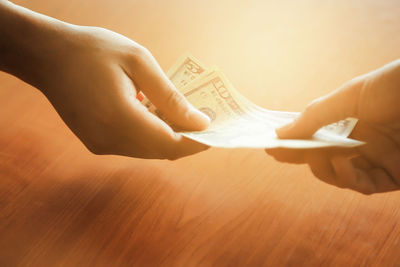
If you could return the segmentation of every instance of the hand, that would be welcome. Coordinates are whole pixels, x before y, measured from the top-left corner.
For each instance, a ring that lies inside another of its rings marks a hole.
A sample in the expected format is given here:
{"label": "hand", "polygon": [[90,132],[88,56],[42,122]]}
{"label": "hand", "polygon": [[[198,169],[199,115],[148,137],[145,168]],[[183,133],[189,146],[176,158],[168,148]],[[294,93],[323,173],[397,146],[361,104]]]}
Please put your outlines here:
{"label": "hand", "polygon": [[[12,64],[6,65],[4,69],[33,85],[43,92],[68,126],[85,145],[89,150],[96,154],[115,154],[143,158],[174,159],[202,151],[208,147],[183,137],[174,131],[163,121],[149,112],[136,98],[139,91],[143,92],[171,123],[185,130],[201,130],[207,127],[209,123],[208,117],[190,105],[171,83],[149,51],[133,41],[112,31],[100,28],[71,25],[40,15],[19,7],[15,7],[18,14],[26,19],[21,22],[27,35],[15,37],[16,33],[11,34],[15,38],[32,38],[27,41],[29,48],[24,47],[25,41],[14,41],[20,46],[16,54],[26,54],[17,65],[18,55],[13,58]],[[32,37],[26,27],[32,28]],[[20,30],[16,26],[14,31]]]}
{"label": "hand", "polygon": [[294,163],[308,163],[314,175],[323,181],[342,188],[349,188],[367,194],[396,190],[400,189],[400,59],[379,69],[354,79],[330,94],[312,102],[300,116],[292,123],[276,130],[277,134],[280,138],[308,138],[321,127],[348,117],[355,117],[359,120],[350,137],[356,139],[365,141],[366,145],[361,146],[352,150],[344,149],[297,150],[281,149],[275,149],[267,150],[267,153],[273,156],[280,161]]}

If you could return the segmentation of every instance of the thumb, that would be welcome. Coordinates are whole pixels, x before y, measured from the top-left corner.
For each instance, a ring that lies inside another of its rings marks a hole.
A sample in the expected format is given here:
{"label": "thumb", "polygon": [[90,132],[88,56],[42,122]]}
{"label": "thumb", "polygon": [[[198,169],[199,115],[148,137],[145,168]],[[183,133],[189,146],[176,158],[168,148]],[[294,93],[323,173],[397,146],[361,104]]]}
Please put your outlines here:
{"label": "thumb", "polygon": [[358,117],[358,104],[360,92],[362,88],[362,79],[356,79],[358,80],[353,80],[327,95],[315,100],[308,105],[303,113],[291,123],[284,126],[276,130],[276,132],[279,138],[288,139],[300,139],[309,138],[320,128],[327,125],[349,117]]}
{"label": "thumb", "polygon": [[148,98],[152,102],[168,121],[182,129],[195,131],[205,129],[210,124],[210,119],[204,114],[191,105],[186,99],[175,87],[165,74],[157,62],[148,50],[144,48],[141,48],[136,56],[135,60],[130,64],[128,73],[134,83]]}

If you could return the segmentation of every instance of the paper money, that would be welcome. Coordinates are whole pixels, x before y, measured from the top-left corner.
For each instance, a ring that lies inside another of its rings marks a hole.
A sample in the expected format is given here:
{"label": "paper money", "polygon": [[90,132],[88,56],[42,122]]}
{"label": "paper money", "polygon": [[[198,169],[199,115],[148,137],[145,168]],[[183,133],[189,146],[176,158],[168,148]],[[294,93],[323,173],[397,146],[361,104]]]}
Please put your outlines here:
{"label": "paper money", "polygon": [[[187,99],[191,104],[210,117],[211,121],[209,128],[203,131],[191,132],[181,132],[184,136],[204,144],[215,147],[234,148],[275,148],[279,147],[290,148],[316,148],[336,146],[345,147],[351,147],[363,144],[359,141],[347,138],[357,123],[357,119],[349,118],[324,127],[315,133],[311,139],[278,139],[275,133],[275,129],[288,123],[297,117],[300,113],[268,110],[258,106],[239,93],[219,69],[214,67],[209,69],[193,56],[186,54],[180,58],[168,72],[168,76],[176,87]],[[149,100],[145,99],[143,102],[152,113],[162,116]]]}

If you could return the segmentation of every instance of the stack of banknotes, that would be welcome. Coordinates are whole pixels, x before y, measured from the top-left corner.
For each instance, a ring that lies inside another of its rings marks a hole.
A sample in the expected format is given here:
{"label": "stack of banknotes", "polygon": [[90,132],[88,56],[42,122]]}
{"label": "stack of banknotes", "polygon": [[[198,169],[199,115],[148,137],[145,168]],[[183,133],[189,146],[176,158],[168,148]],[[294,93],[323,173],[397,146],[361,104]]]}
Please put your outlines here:
{"label": "stack of banknotes", "polygon": [[[181,132],[184,136],[209,146],[228,148],[285,148],[304,149],[328,147],[353,147],[363,144],[363,142],[347,138],[357,123],[357,119],[349,118],[324,127],[319,130],[309,139],[279,139],[275,133],[275,129],[288,123],[295,119],[300,113],[269,110],[258,106],[239,93],[222,72],[217,67],[207,68],[198,60],[189,54],[184,54],[167,73],[170,79],[176,87],[187,99],[193,105],[208,116],[211,120],[211,124],[206,130],[193,132]],[[142,102],[152,112],[161,117],[162,116],[146,97]]]}

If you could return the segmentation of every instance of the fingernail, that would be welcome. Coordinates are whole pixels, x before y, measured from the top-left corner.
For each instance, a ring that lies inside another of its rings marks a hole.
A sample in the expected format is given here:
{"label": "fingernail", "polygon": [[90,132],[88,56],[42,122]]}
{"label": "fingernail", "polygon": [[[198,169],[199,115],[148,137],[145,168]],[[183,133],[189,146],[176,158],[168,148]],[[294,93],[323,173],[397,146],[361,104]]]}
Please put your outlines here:
{"label": "fingernail", "polygon": [[143,101],[145,97],[143,93],[139,91],[136,96],[136,97],[141,103]]}

